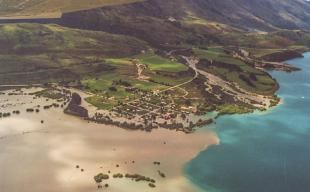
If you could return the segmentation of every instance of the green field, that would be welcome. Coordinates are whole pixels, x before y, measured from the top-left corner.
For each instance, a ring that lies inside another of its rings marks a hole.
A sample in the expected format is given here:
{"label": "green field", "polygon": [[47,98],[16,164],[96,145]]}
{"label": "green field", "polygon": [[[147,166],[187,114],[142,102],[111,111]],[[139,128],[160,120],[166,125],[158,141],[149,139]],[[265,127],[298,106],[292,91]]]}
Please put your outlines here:
{"label": "green field", "polygon": [[82,81],[82,84],[87,87],[87,89],[93,92],[101,92],[108,91],[109,87],[113,86],[113,82],[119,81],[120,80],[124,81],[128,83],[133,87],[143,90],[147,91],[154,90],[160,90],[165,88],[167,87],[159,84],[146,81],[142,81],[138,80],[133,77],[125,76],[114,73],[110,73],[112,74],[106,74],[99,77],[95,79],[86,79]]}
{"label": "green field", "polygon": [[115,106],[117,105],[117,102],[113,101],[106,101],[108,100],[102,97],[103,96],[95,95],[97,96],[92,96],[85,99],[86,101],[99,109],[110,110]]}
{"label": "green field", "polygon": [[[116,73],[109,73],[111,74],[106,74],[96,78],[82,80],[82,84],[84,89],[95,94],[95,96],[89,97],[86,101],[101,109],[108,109],[118,104],[118,102],[128,101],[139,97],[132,92],[128,92],[123,84],[116,84],[120,81],[124,82],[130,87],[145,91],[151,91],[162,90],[168,87],[159,84],[146,81],[141,81],[129,76],[120,75]],[[111,86],[113,88],[111,91]]]}
{"label": "green field", "polygon": [[245,107],[240,106],[235,104],[227,104],[219,106],[218,106],[217,110],[219,113],[220,114],[239,114],[248,113],[252,111],[252,110]]}
{"label": "green field", "polygon": [[180,72],[189,70],[188,69],[188,67],[181,63],[165,58],[159,56],[154,54],[155,53],[145,53],[147,54],[142,54],[137,57],[140,61],[142,63],[147,65],[150,69],[150,70],[157,71],[176,72]]}
{"label": "green field", "polygon": [[149,52],[137,55],[131,57],[119,58],[109,58],[105,59],[105,62],[110,65],[116,66],[129,65],[133,65],[132,59],[137,59],[138,62],[147,66],[149,70],[154,71],[158,71],[171,72],[176,73],[186,71],[188,70],[188,67],[185,65],[176,61],[173,61],[167,58],[157,55],[151,51]]}

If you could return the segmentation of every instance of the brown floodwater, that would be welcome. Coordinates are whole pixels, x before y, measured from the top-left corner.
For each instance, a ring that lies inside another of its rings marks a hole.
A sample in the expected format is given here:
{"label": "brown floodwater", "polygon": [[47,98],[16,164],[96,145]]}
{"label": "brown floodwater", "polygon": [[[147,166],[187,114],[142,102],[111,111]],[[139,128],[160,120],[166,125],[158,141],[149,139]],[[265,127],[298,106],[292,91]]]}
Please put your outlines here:
{"label": "brown floodwater", "polygon": [[[97,174],[102,172],[139,174],[156,179],[156,189],[151,189],[146,182],[136,182],[129,179],[115,179],[111,178],[105,183],[109,184],[109,191],[113,192],[144,191],[178,192],[199,191],[183,176],[182,169],[184,164],[192,159],[202,150],[206,149],[210,145],[218,144],[218,138],[213,132],[207,131],[191,134],[161,129],[154,130],[150,133],[139,131],[130,131],[115,127],[91,123],[75,117],[64,114],[61,109],[54,108],[47,110],[40,109],[40,113],[25,113],[27,108],[54,102],[43,99],[34,99],[28,95],[9,96],[0,94],[0,112],[11,112],[17,109],[21,111],[21,115],[13,115],[9,117],[0,119],[0,192],[7,192],[84,192],[99,191],[93,177]],[[166,174],[166,178],[160,178],[158,170]],[[154,165],[154,161],[162,162],[160,166]],[[25,92],[32,92],[34,89],[29,89]],[[43,125],[40,120],[44,120]]]}

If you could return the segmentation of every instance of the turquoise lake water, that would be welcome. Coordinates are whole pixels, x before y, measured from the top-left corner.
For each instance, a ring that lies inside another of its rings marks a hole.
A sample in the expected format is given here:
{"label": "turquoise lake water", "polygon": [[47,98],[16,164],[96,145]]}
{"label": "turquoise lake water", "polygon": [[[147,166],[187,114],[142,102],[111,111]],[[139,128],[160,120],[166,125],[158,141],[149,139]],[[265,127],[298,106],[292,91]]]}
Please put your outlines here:
{"label": "turquoise lake water", "polygon": [[310,192],[310,53],[305,53],[303,58],[287,61],[303,69],[301,71],[292,73],[278,72],[271,72],[271,75],[277,79],[280,85],[280,89],[277,94],[284,100],[282,104],[266,112],[243,115],[224,116],[218,119],[214,129],[217,133],[221,141],[220,145],[216,146],[212,146],[208,149],[202,152],[194,159],[185,166],[185,173],[190,180],[199,186],[205,191],[212,192]]}

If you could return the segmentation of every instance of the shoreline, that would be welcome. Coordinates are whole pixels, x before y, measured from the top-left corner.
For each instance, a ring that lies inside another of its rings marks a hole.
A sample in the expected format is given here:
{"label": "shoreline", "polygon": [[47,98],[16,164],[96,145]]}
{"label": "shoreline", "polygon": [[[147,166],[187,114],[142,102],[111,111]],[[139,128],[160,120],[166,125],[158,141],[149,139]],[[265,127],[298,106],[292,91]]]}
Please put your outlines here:
{"label": "shoreline", "polygon": [[[52,108],[35,113],[27,112],[25,110],[39,104],[43,106],[54,101],[38,98],[34,103],[31,95],[9,95],[0,95],[0,104],[4,106],[2,110],[11,111],[19,108],[21,114],[0,119],[0,126],[7,128],[0,130],[1,155],[0,164],[2,172],[8,176],[0,182],[4,190],[13,192],[20,190],[32,192],[37,191],[57,191],[61,192],[86,191],[97,191],[97,185],[94,181],[94,176],[101,172],[106,173],[111,170],[110,180],[108,180],[109,190],[114,192],[137,191],[162,191],[173,192],[177,189],[182,192],[197,191],[196,187],[192,185],[182,174],[182,166],[200,151],[211,145],[218,143],[217,137],[211,132],[195,134],[187,134],[164,129],[156,129],[150,133],[138,131],[130,131],[112,126],[99,125],[94,123],[89,123],[77,117],[64,114],[60,108]],[[150,188],[146,182],[136,182],[129,180],[112,178],[112,175],[118,173],[140,174],[156,179],[156,188]],[[161,178],[157,171],[158,170],[165,174],[166,178]],[[154,161],[162,163],[154,166]],[[18,172],[21,168],[24,172]],[[18,160],[23,156],[22,161]],[[20,185],[15,185],[16,181]],[[75,168],[78,164],[79,169]]]}
{"label": "shoreline", "polygon": [[[262,111],[256,110],[252,112],[243,114],[232,114],[222,115],[218,117],[220,118],[225,116],[238,115],[266,115],[284,104],[285,102],[282,96],[278,94],[276,95],[279,96],[280,96],[280,100],[278,104],[269,108],[265,111]],[[186,172],[186,166],[189,164],[200,155],[204,152],[209,150],[208,149],[207,147],[205,150],[199,152],[196,156],[192,158],[192,160],[187,162],[183,167],[183,173],[186,178],[192,182],[196,186],[201,188],[201,192],[205,191],[202,186],[199,182],[199,181],[193,179],[193,176]],[[299,59],[299,57],[295,58],[286,61],[290,61],[295,59]],[[279,84],[279,88],[276,93],[280,90],[280,82]],[[303,55],[310,52],[304,52],[302,55]],[[208,147],[211,147],[215,145],[212,145]],[[215,120],[218,121],[218,119]],[[216,128],[217,127],[213,128],[216,129]],[[219,138],[218,138],[219,140],[221,139]]]}
{"label": "shoreline", "polygon": [[[96,189],[96,185],[93,180],[94,176],[102,171],[98,159],[105,159],[109,162],[107,168],[103,171],[111,170],[115,173],[136,173],[149,175],[161,181],[156,184],[156,188],[152,189],[143,183],[134,183],[122,180],[120,182],[114,179],[109,182],[113,191],[119,192],[123,192],[129,189],[133,190],[150,189],[153,191],[173,191],[177,188],[181,191],[200,191],[199,186],[194,184],[184,171],[186,164],[196,157],[210,146],[218,145],[220,141],[213,131],[205,129],[207,133],[197,132],[190,134],[163,129],[155,129],[150,133],[138,131],[130,131],[113,126],[101,125],[90,123],[82,119],[68,115],[63,114],[62,110],[53,108],[38,114],[24,113],[27,107],[23,106],[22,114],[4,119],[5,125],[1,119],[0,123],[5,127],[14,127],[14,123],[11,120],[15,121],[21,117],[32,120],[32,115],[37,115],[46,114],[41,118],[35,117],[36,123],[32,124],[38,126],[49,126],[54,127],[44,130],[44,138],[41,138],[43,132],[32,132],[32,130],[24,130],[20,132],[21,140],[25,137],[32,138],[30,142],[27,138],[24,142],[33,145],[33,141],[38,140],[42,142],[50,142],[54,149],[48,156],[55,162],[62,164],[62,166],[56,166],[57,171],[55,185],[60,184],[66,187],[58,191],[69,191],[71,185],[75,186],[73,190],[85,188],[80,185],[87,185],[85,189],[89,190]],[[160,161],[162,164],[161,170],[167,175],[167,180],[161,180],[153,166],[151,161]],[[90,156],[94,156],[90,162],[81,163],[73,159],[80,159],[82,156],[76,152]],[[77,174],[76,165],[81,166],[85,171],[82,176],[74,176],[74,181],[66,181],[73,175]],[[138,162],[144,162],[133,168],[123,163],[130,159],[134,159]],[[1,138],[0,142],[9,143],[13,144],[19,140]],[[103,148],[109,152],[98,156],[98,148]],[[147,152],[136,152],[142,144]],[[45,121],[48,116],[54,117],[52,121]],[[40,174],[45,173],[44,162],[41,167],[42,171]],[[118,162],[123,168],[119,169],[114,166]],[[117,157],[112,154],[120,150],[124,152],[118,153]],[[85,139],[94,144],[89,145],[84,142]],[[29,98],[30,105],[33,107],[32,98]],[[121,147],[115,147],[115,145],[122,143]],[[82,105],[90,105],[83,101]],[[40,125],[42,120],[45,119],[44,124]],[[64,125],[71,128],[63,129]],[[153,172],[147,171],[150,167]],[[53,134],[53,139],[48,135]],[[29,156],[29,161],[34,156]],[[59,138],[55,140],[56,134]],[[69,139],[65,136],[68,134]],[[158,159],[163,157],[164,160]],[[119,142],[115,142],[118,138]],[[172,140],[173,144],[169,144]],[[185,155],[183,151],[187,151]],[[122,155],[121,153],[129,153]],[[11,108],[16,110],[16,107]],[[63,141],[68,141],[62,144]],[[177,159],[177,162],[172,159]],[[79,135],[78,137],[72,135]],[[31,170],[36,168],[32,167]]]}

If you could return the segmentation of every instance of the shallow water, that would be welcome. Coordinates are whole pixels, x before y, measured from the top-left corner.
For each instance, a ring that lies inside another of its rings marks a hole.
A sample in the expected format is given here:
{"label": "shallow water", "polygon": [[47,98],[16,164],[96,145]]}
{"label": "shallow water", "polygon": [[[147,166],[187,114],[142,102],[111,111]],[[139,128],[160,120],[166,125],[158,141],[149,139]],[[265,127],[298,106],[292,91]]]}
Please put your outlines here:
{"label": "shallow water", "polygon": [[[136,182],[129,179],[116,179],[110,178],[107,182],[110,188],[99,191],[121,192],[135,191],[152,192],[176,192],[193,192],[197,189],[182,174],[182,166],[200,151],[210,145],[218,143],[216,135],[212,132],[201,134],[190,134],[162,129],[155,130],[150,133],[139,131],[129,131],[117,127],[94,124],[69,115],[65,115],[60,108],[46,110],[40,109],[40,113],[26,113],[26,108],[32,108],[39,104],[43,106],[54,102],[43,99],[34,99],[28,95],[11,96],[7,95],[0,95],[0,112],[11,112],[15,110],[20,110],[22,114],[0,119],[0,192],[87,192],[98,191],[96,184],[93,177],[99,173],[120,173],[140,174],[156,179],[156,189],[150,188],[147,182]],[[166,178],[160,178],[158,170],[166,174]],[[153,161],[161,161],[161,166],[154,166]],[[79,170],[75,166],[79,164]],[[41,120],[45,121],[41,125]]]}
{"label": "shallow water", "polygon": [[226,116],[219,118],[214,128],[218,134],[221,141],[220,145],[213,146],[206,150],[201,152],[198,156],[187,164],[184,169],[185,173],[190,180],[202,188],[203,191],[214,192],[309,192],[310,190],[310,81],[310,53],[304,53],[305,58],[287,61],[303,69],[301,71],[292,73],[278,72],[271,72],[272,76],[276,78],[280,84],[279,95],[284,103],[266,112],[258,112],[246,115],[240,115]]}

